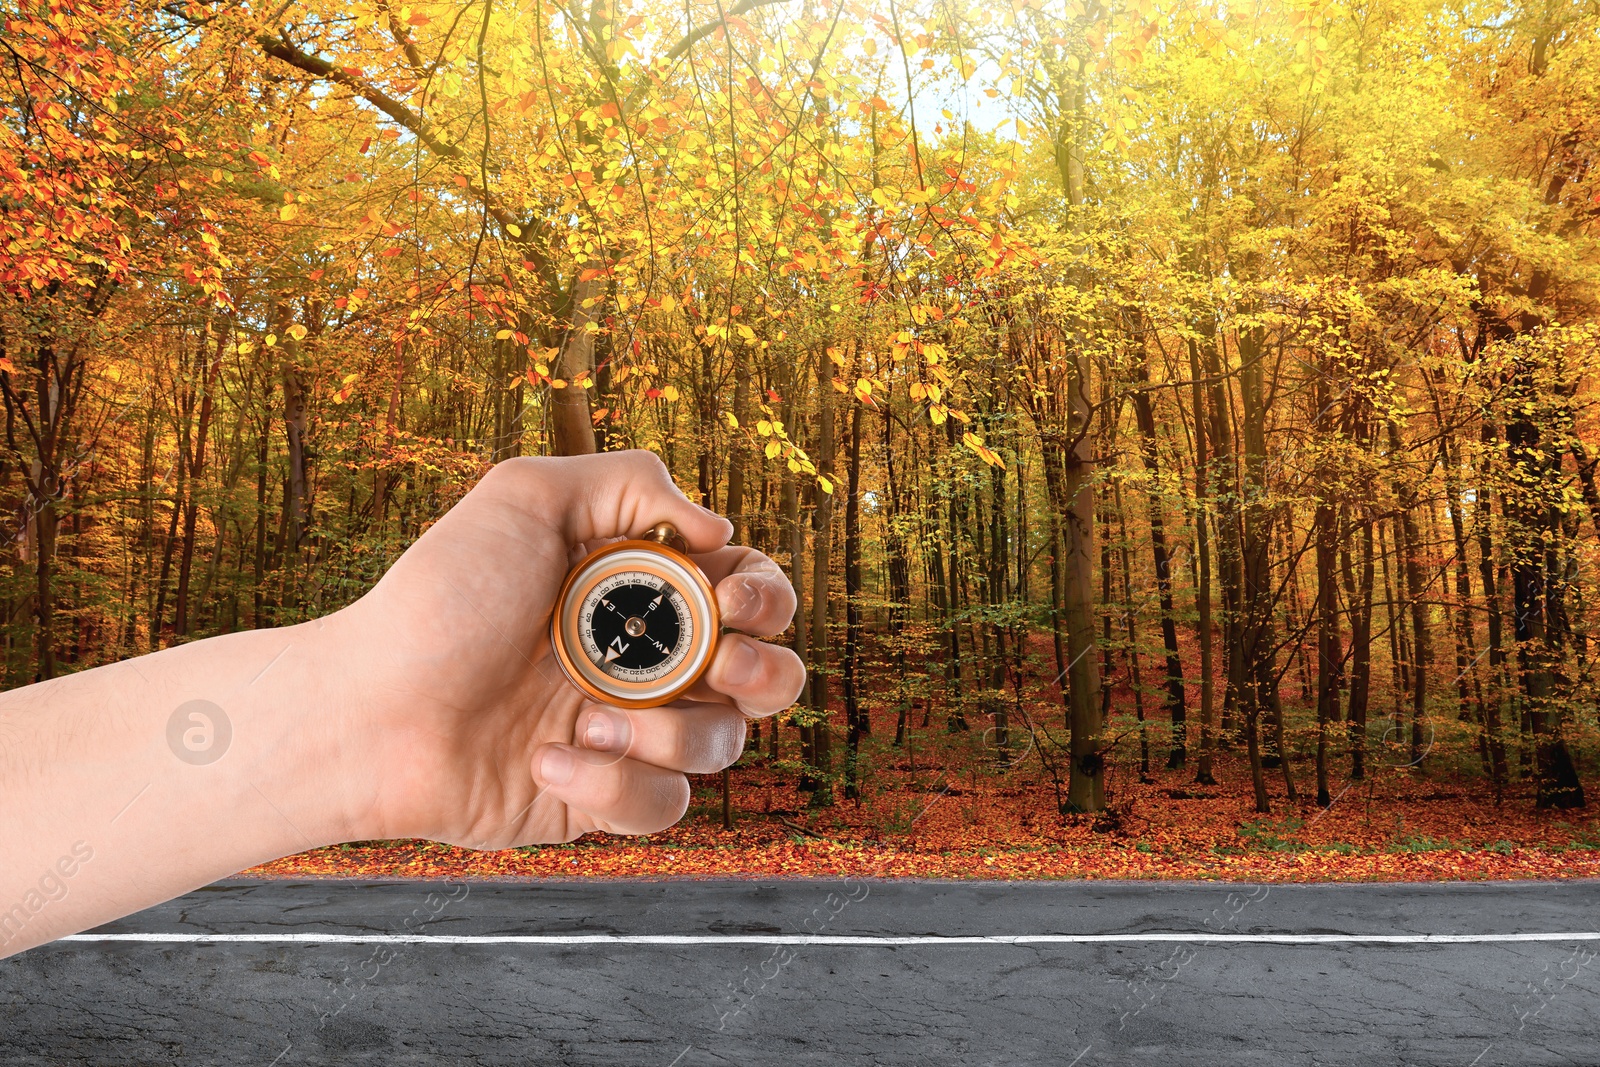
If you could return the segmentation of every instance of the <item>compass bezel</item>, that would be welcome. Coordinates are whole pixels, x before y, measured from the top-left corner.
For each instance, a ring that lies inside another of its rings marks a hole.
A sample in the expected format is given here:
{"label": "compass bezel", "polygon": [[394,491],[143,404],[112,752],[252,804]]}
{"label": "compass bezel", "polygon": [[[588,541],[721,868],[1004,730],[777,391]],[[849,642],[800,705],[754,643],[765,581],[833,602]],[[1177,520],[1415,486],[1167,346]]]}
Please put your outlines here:
{"label": "compass bezel", "polygon": [[[569,679],[591,698],[610,705],[627,708],[648,708],[668,704],[690,689],[710,666],[722,628],[714,588],[696,563],[687,554],[669,545],[642,539],[626,539],[595,549],[570,571],[560,588],[551,620],[551,640],[558,662]],[[696,631],[690,638],[691,646],[680,664],[662,678],[646,683],[626,682],[604,674],[582,654],[579,613],[590,589],[616,572],[639,570],[670,583],[682,594]],[[623,553],[634,557],[628,561],[610,559]]]}

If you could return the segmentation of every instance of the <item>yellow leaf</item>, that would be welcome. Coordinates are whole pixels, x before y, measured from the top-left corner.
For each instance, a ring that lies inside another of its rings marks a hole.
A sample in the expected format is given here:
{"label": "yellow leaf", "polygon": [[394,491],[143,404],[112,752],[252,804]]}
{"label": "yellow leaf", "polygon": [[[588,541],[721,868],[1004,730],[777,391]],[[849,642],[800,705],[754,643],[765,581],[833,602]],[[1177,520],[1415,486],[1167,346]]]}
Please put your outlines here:
{"label": "yellow leaf", "polygon": [[520,227],[515,224],[507,224],[506,228],[508,233],[515,238],[520,237],[522,232]]}
{"label": "yellow leaf", "polygon": [[291,203],[281,207],[278,212],[280,221],[287,222],[294,220],[297,216],[299,212],[299,205]]}
{"label": "yellow leaf", "polygon": [[833,492],[833,482],[826,476],[818,475],[818,484],[824,493],[831,495]]}
{"label": "yellow leaf", "polygon": [[507,329],[502,329],[497,331],[495,336],[497,340],[505,340],[510,339],[513,335],[514,331]]}
{"label": "yellow leaf", "polygon": [[764,450],[765,455],[767,459],[775,459],[781,451],[781,447],[778,441],[774,440],[768,442]]}
{"label": "yellow leaf", "polygon": [[305,326],[297,323],[289,327],[287,331],[290,337],[297,341],[303,340],[307,335],[307,330]]}
{"label": "yellow leaf", "polygon": [[276,334],[269,333],[264,339],[264,343],[267,347],[271,347],[275,346],[277,342],[277,338]]}
{"label": "yellow leaf", "polygon": [[669,384],[664,387],[662,391],[663,398],[669,402],[673,402],[679,399],[679,392],[675,386]]}
{"label": "yellow leaf", "polygon": [[763,419],[757,421],[756,428],[759,435],[765,437],[771,436],[773,429],[772,423],[767,420]]}

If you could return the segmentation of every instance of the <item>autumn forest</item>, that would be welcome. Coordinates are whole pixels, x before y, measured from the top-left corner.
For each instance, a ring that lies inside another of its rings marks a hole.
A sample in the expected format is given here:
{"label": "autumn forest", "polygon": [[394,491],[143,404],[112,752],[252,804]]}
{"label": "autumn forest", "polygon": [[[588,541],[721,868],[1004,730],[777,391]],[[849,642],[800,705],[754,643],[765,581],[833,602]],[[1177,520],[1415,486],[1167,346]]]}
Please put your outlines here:
{"label": "autumn forest", "polygon": [[999,0],[576,0],[425,2],[7,0],[0,4],[0,501],[0,660],[8,688],[221,632],[300,621],[349,603],[498,459],[637,447],[658,452],[686,491],[789,570],[802,607],[786,637],[812,669],[801,704],[752,732],[744,761],[698,787],[694,818],[711,833],[758,817],[798,840],[911,834],[919,796],[980,796],[1030,833],[1145,833],[1183,800],[1285,834],[1351,789],[1433,790],[1509,818],[1580,818],[1600,755],[1596,644],[1600,437],[1600,8],[1591,0]]}

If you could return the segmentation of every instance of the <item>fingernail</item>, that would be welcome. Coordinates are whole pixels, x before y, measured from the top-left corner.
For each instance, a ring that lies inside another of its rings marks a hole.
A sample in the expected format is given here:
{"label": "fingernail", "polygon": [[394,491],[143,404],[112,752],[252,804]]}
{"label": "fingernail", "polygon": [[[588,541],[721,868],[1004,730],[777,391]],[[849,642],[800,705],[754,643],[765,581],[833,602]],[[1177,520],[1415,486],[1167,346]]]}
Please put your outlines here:
{"label": "fingernail", "polygon": [[728,579],[723,585],[722,594],[719,599],[722,603],[724,618],[731,626],[743,621],[752,613],[751,609],[757,605],[758,597],[747,580],[739,577]]}
{"label": "fingernail", "polygon": [[755,680],[760,669],[761,657],[755,646],[747,641],[736,641],[731,644],[727,666],[723,673],[723,680],[728,687],[738,688],[748,685]]}
{"label": "fingernail", "polygon": [[571,779],[575,769],[576,762],[572,753],[564,748],[552,747],[542,756],[540,764],[540,777],[546,785],[560,786],[567,783]]}
{"label": "fingernail", "polygon": [[596,710],[589,713],[586,719],[583,735],[583,743],[586,748],[602,751],[617,751],[626,747],[626,720],[619,722],[620,717],[610,713]]}

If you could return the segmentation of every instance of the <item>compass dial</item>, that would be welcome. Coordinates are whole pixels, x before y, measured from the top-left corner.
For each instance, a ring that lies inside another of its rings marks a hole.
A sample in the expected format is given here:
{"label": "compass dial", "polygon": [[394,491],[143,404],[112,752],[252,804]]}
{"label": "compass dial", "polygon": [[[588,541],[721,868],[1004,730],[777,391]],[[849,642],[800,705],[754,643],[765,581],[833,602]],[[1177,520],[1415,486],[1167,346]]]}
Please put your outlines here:
{"label": "compass dial", "polygon": [[693,617],[682,593],[667,582],[643,571],[631,570],[612,575],[591,588],[579,609],[583,652],[596,667],[612,678],[632,682],[656,682],[681,663],[692,643],[695,628]]}
{"label": "compass dial", "polygon": [[635,539],[616,543],[594,552],[570,573],[558,599],[552,623],[552,639],[559,663],[574,683],[595,699],[627,707],[649,707],[668,703],[692,686],[710,662],[721,623],[710,584],[690,558],[672,547]]}

